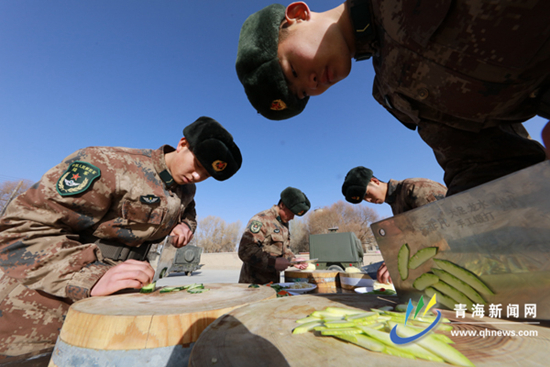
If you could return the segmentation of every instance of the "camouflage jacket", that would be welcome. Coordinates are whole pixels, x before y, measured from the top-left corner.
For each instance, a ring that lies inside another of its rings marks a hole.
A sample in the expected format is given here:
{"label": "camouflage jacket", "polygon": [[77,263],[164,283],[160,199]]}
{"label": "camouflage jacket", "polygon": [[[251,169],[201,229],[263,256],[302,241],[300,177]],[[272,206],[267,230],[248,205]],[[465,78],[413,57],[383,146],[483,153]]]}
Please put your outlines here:
{"label": "camouflage jacket", "polygon": [[249,283],[264,284],[272,281],[277,284],[280,280],[280,272],[274,268],[276,257],[284,257],[290,260],[295,257],[290,248],[290,237],[289,226],[281,221],[278,211],[278,206],[275,205],[271,208],[261,212],[252,217],[248,223],[239,245],[238,254],[243,263],[241,270],[239,281],[241,283]]}
{"label": "camouflage jacket", "polygon": [[164,154],[174,150],[171,146],[164,146],[156,150],[103,147],[90,147],[75,152],[45,174],[37,184],[11,202],[0,222],[0,273],[15,279],[28,288],[73,301],[88,297],[90,290],[97,281],[112,265],[113,261],[106,261],[97,245],[83,241],[83,237],[95,237],[134,247],[146,241],[159,241],[171,232],[172,228],[182,221],[194,231],[196,227],[195,197],[195,184],[178,186],[173,180],[165,164]]}
{"label": "camouflage jacket", "polygon": [[389,179],[388,186],[385,202],[391,206],[393,215],[396,215],[444,198],[447,191],[446,187],[439,183],[428,179],[418,178],[412,178],[399,181]]}
{"label": "camouflage jacket", "polygon": [[[540,96],[550,84],[550,1],[544,0],[523,1],[513,0],[504,2],[488,0],[439,0],[419,2],[412,0],[347,0],[353,21],[355,12],[360,12],[362,17],[371,19],[374,24],[374,41],[364,39],[356,32],[356,59],[360,60],[372,54],[376,74],[373,87],[373,97],[406,126],[413,129],[423,120],[439,122],[458,129],[477,132],[481,129],[505,123],[522,122],[538,114]],[[360,5],[365,2],[370,5],[371,17]]]}

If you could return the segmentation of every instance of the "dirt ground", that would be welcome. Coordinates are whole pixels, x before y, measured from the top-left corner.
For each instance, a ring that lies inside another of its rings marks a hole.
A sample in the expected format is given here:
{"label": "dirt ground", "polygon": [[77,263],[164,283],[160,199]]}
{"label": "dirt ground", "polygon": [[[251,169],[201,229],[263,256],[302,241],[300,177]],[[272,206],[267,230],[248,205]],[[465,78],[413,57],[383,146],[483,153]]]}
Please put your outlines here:
{"label": "dirt ground", "polygon": [[[226,253],[202,253],[201,258],[200,264],[203,264],[202,270],[210,269],[213,270],[221,270],[240,269],[242,265],[242,262],[239,258],[237,252],[230,252]],[[382,261],[383,259],[380,253],[374,252],[372,253],[366,253],[363,259],[363,265],[368,265],[377,262]],[[309,259],[309,254],[300,254],[299,257]]]}

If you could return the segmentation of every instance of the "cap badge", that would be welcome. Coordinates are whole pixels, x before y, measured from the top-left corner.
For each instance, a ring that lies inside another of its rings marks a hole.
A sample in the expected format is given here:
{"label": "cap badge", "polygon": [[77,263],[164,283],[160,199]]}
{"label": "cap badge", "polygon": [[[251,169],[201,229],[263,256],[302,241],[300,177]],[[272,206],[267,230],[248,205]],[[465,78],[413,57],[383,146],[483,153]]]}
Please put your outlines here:
{"label": "cap badge", "polygon": [[217,160],[212,163],[212,165],[213,169],[217,172],[221,172],[222,171],[227,167],[227,163],[220,160]]}
{"label": "cap badge", "polygon": [[361,199],[359,197],[355,196],[351,198],[354,200],[358,201]]}
{"label": "cap badge", "polygon": [[301,211],[296,215],[301,216],[304,214],[304,210]]}
{"label": "cap badge", "polygon": [[280,99],[279,99],[272,101],[270,109],[273,110],[278,111],[286,109],[287,107],[286,103]]}

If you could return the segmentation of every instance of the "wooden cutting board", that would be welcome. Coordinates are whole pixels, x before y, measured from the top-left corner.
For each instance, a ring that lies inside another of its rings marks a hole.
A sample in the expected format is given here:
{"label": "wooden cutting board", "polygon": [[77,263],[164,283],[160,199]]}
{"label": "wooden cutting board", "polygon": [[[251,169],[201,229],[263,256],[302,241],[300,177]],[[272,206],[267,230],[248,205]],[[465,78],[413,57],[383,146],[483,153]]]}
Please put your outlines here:
{"label": "wooden cutting board", "polygon": [[185,345],[196,341],[202,331],[212,322],[222,315],[234,309],[251,303],[276,297],[275,291],[270,287],[248,288],[248,284],[204,284],[210,290],[203,293],[193,294],[183,291],[161,294],[158,290],[150,294],[135,293],[103,297],[92,297],[77,302],[70,307],[60,333],[60,339],[67,344],[78,347],[106,350],[121,350],[151,348],[156,348],[177,345]]}
{"label": "wooden cutting board", "polygon": [[[189,362],[189,367],[223,366],[255,367],[259,365],[276,367],[293,366],[347,366],[351,365],[390,366],[423,366],[431,365],[452,366],[444,363],[438,364],[421,360],[410,360],[369,351],[357,346],[329,337],[319,337],[311,333],[292,335],[292,329],[297,325],[295,321],[327,306],[350,307],[368,310],[372,307],[380,307],[392,303],[377,298],[375,295],[329,294],[331,295],[302,295],[251,304],[233,311],[221,317],[205,329],[192,350]],[[487,329],[517,332],[527,330],[538,332],[538,336],[524,337],[450,337],[456,342],[453,346],[464,354],[477,366],[488,366],[492,367],[501,365],[528,366],[547,366],[550,343],[550,329],[536,326],[494,319],[496,323],[492,324],[488,322],[474,325],[456,324],[454,329],[479,330]],[[479,319],[455,319],[454,312],[444,311],[445,316],[456,321],[479,321]],[[397,301],[395,297],[383,297],[389,300]]]}

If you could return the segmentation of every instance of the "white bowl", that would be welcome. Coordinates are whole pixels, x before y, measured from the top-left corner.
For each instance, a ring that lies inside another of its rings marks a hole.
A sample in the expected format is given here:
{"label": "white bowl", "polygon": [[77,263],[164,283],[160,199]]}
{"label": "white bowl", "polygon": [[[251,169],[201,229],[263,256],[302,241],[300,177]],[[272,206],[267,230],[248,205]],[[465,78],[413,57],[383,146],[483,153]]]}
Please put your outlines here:
{"label": "white bowl", "polygon": [[309,284],[309,287],[305,288],[291,288],[289,287],[296,283],[293,282],[288,282],[290,283],[277,283],[274,285],[278,285],[284,288],[285,288],[286,291],[294,293],[305,293],[313,290],[317,288],[317,285],[313,284]]}
{"label": "white bowl", "polygon": [[372,292],[374,288],[372,287],[359,287],[354,289],[355,292],[362,294],[370,292]]}

